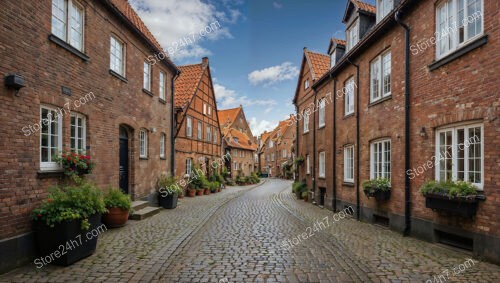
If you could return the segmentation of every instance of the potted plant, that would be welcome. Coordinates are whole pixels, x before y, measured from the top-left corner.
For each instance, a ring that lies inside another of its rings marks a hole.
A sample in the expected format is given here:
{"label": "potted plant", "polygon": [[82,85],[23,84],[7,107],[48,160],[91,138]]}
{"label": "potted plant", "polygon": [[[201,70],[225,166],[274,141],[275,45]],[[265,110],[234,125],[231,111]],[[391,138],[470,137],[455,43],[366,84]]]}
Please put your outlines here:
{"label": "potted plant", "polygon": [[385,178],[376,178],[378,179],[374,179],[367,181],[366,181],[362,184],[363,190],[365,194],[368,198],[374,197],[377,201],[385,201],[389,199],[391,194],[391,182],[389,179]]}
{"label": "potted plant", "polygon": [[[294,182],[292,185],[292,192],[296,195],[297,199],[301,199],[303,194],[303,192],[307,192],[307,186],[305,182],[306,181],[301,181],[303,182]],[[307,193],[306,196],[308,196]]]}
{"label": "potted plant", "polygon": [[[37,244],[41,257],[49,257],[56,252],[61,256],[54,258],[53,264],[66,266],[71,264],[90,255],[95,251],[99,232],[101,232],[101,214],[106,212],[105,204],[103,198],[102,192],[95,186],[83,180],[78,180],[75,185],[60,188],[56,187],[49,189],[49,194],[47,199],[43,202],[39,208],[32,211],[36,245]],[[92,231],[91,235],[89,238],[89,231]],[[92,232],[97,230],[97,235]]]}
{"label": "potted plant", "polygon": [[309,194],[307,190],[306,191],[302,191],[301,196],[304,200],[306,202],[308,202],[308,194]]}
{"label": "potted plant", "polygon": [[159,205],[164,208],[169,209],[176,208],[179,194],[182,194],[182,188],[177,184],[177,180],[175,176],[161,175],[158,181],[158,184],[160,188],[158,198],[159,196]]}
{"label": "potted plant", "polygon": [[64,170],[64,174],[70,177],[74,176],[78,176],[80,177],[87,174],[90,174],[95,166],[91,159],[90,155],[83,154],[74,152],[65,152],[60,155],[56,156],[55,160],[60,163]]}
{"label": "potted plant", "polygon": [[302,156],[298,157],[295,159],[295,164],[299,166],[303,165],[304,161],[304,157]]}
{"label": "potted plant", "polygon": [[426,199],[426,207],[434,210],[446,212],[453,214],[467,217],[471,217],[476,214],[478,201],[477,198],[477,187],[476,187],[470,183],[462,181],[436,181],[432,180],[426,182],[421,186],[420,191]]}
{"label": "potted plant", "polygon": [[102,215],[102,222],[109,228],[121,227],[125,225],[127,221],[132,208],[131,206],[132,202],[129,195],[125,194],[120,189],[110,188],[104,196],[104,201],[107,212]]}

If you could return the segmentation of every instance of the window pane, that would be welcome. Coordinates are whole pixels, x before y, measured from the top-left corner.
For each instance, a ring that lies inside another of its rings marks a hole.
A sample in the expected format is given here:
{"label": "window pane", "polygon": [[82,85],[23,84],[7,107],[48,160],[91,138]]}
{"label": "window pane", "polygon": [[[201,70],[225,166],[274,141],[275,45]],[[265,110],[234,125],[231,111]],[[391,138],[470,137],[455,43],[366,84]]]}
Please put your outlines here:
{"label": "window pane", "polygon": [[53,0],[52,3],[52,33],[58,37],[64,40],[66,40],[66,21],[67,17],[66,12],[67,11],[66,6],[66,0]]}
{"label": "window pane", "polygon": [[384,55],[383,60],[383,94],[389,94],[391,91],[391,53],[389,52]]}
{"label": "window pane", "polygon": [[81,51],[83,48],[83,10],[76,6],[72,4],[70,7],[70,44],[76,48]]}
{"label": "window pane", "polygon": [[464,180],[464,175],[465,169],[464,165],[465,151],[465,147],[466,145],[464,144],[465,140],[465,133],[464,129],[459,129],[457,132],[457,141],[458,145],[457,152],[457,179],[462,180]]}

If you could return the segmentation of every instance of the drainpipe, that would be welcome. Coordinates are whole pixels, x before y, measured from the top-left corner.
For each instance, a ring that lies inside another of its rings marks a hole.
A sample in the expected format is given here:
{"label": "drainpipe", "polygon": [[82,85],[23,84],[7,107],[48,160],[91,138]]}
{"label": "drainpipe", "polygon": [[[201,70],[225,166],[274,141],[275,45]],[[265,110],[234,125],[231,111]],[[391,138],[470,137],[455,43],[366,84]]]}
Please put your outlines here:
{"label": "drainpipe", "polygon": [[359,166],[360,146],[360,142],[359,135],[360,137],[359,116],[359,65],[352,63],[348,57],[346,61],[356,68],[356,103],[355,107],[356,127],[356,178],[355,182],[356,186],[356,202],[357,220],[360,221],[360,202],[359,181],[359,171],[360,173]]}
{"label": "drainpipe", "polygon": [[[298,158],[299,156],[299,124],[297,119],[299,116],[299,108],[297,104],[296,105],[295,107],[296,111],[296,119],[295,123],[296,129],[296,145],[295,158]],[[299,173],[298,164],[294,162],[296,164],[297,164],[295,169],[296,171],[296,177],[295,181],[297,182],[300,180]]]}
{"label": "drainpipe", "polygon": [[181,72],[177,71],[176,72],[175,76],[172,77],[171,86],[172,99],[171,100],[171,171],[170,169],[171,176],[174,176],[175,172],[175,131],[176,125],[174,100],[175,92],[175,88],[174,83],[175,81],[178,77],[180,73]]}
{"label": "drainpipe", "polygon": [[[332,154],[333,158],[333,192],[332,207],[334,214],[337,210],[336,200],[337,198],[336,175],[337,177],[336,170],[336,85],[337,81],[334,79],[333,82],[334,83],[333,88],[333,94],[332,92],[333,98],[333,132],[332,136],[333,146],[333,150]],[[331,73],[330,74],[330,79],[332,79],[333,77]]]}
{"label": "drainpipe", "polygon": [[404,28],[405,32],[405,92],[404,94],[405,100],[405,158],[405,203],[405,224],[403,234],[404,236],[408,236],[410,234],[411,226],[411,207],[410,184],[410,178],[408,173],[410,169],[410,92],[409,94],[410,80],[410,27],[401,21],[401,16],[402,12],[400,10],[395,13],[395,18],[396,22]]}
{"label": "drainpipe", "polygon": [[313,193],[314,199],[313,197],[312,203],[316,204],[316,194],[315,196],[316,188],[316,120],[315,109],[317,101],[317,92],[314,88],[314,105],[312,110],[313,118],[313,175],[312,185],[313,189]]}

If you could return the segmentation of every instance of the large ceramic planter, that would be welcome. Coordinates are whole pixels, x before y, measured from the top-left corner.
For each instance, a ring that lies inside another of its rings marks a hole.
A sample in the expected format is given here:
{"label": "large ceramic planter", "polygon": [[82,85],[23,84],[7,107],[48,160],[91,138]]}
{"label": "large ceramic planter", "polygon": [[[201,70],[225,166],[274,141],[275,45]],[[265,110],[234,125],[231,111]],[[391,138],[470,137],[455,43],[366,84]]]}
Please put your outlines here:
{"label": "large ceramic planter", "polygon": [[372,192],[364,191],[365,195],[369,198],[373,197],[374,198],[378,201],[386,201],[390,199],[391,194],[391,190],[385,191],[378,190],[374,192]]}
{"label": "large ceramic planter", "polygon": [[114,207],[116,208],[108,208],[108,213],[103,214],[102,218],[102,222],[107,226],[105,227],[112,228],[121,227],[125,225],[128,219],[129,215],[129,211],[125,209]]}
{"label": "large ceramic planter", "polygon": [[450,198],[447,196],[438,195],[434,194],[425,194],[426,202],[426,207],[438,211],[446,212],[452,214],[467,217],[472,217],[476,214],[478,201],[475,197],[460,197]]}
{"label": "large ceramic planter", "polygon": [[55,225],[53,228],[48,226],[43,221],[38,221],[34,222],[35,239],[40,256],[44,258],[45,262],[49,262],[56,265],[68,266],[80,260],[93,254],[96,248],[98,236],[93,236],[87,237],[91,231],[95,229],[101,225],[101,214],[95,214],[89,218],[90,228],[87,230],[81,230],[81,220],[75,220],[68,222],[63,222]]}
{"label": "large ceramic planter", "polygon": [[176,195],[168,195],[164,197],[160,195],[159,198],[159,205],[164,208],[167,209],[172,209],[176,208],[178,199],[178,196]]}
{"label": "large ceramic planter", "polygon": [[188,189],[187,192],[188,197],[195,197],[197,191],[194,189]]}
{"label": "large ceramic planter", "polygon": [[197,197],[198,196],[203,196],[204,192],[204,190],[202,189],[198,190],[196,192]]}

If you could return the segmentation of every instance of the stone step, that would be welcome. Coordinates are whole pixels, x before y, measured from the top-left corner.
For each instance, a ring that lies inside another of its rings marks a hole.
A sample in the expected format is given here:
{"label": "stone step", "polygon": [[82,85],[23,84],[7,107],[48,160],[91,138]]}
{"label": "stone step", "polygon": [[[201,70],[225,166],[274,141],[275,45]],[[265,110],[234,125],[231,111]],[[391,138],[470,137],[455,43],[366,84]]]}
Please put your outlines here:
{"label": "stone step", "polygon": [[134,220],[142,220],[157,214],[163,209],[160,207],[153,207],[147,206],[147,207],[134,211],[134,213],[129,215],[129,219]]}
{"label": "stone step", "polygon": [[140,210],[148,206],[149,205],[148,201],[144,201],[136,200],[138,201],[133,201],[132,204],[132,209],[133,207],[134,211],[136,211]]}

